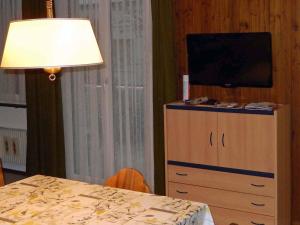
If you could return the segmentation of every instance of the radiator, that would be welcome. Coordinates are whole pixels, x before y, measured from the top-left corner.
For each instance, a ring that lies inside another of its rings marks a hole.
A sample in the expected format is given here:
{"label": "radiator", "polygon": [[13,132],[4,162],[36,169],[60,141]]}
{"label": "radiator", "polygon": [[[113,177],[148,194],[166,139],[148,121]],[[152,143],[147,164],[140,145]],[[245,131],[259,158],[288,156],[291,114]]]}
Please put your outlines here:
{"label": "radiator", "polygon": [[26,144],[27,140],[26,136],[26,131],[17,129],[0,128],[0,158],[2,159],[4,168],[9,169],[20,171],[26,171]]}
{"label": "radiator", "polygon": [[19,171],[26,172],[26,160],[27,138],[27,134],[26,113],[26,109],[22,108],[18,108],[0,107],[0,157],[2,160],[4,168]]}

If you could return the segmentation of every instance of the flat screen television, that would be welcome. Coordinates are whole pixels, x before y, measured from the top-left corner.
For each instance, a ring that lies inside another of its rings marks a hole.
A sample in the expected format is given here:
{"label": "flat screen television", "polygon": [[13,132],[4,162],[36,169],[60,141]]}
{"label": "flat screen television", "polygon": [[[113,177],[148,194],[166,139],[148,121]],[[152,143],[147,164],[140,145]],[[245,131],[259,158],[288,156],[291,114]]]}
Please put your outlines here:
{"label": "flat screen television", "polygon": [[261,32],[259,33],[228,33],[200,34],[187,34],[187,41],[188,63],[189,78],[190,84],[197,85],[215,85],[229,87],[272,87],[272,57],[271,34],[267,32]]}

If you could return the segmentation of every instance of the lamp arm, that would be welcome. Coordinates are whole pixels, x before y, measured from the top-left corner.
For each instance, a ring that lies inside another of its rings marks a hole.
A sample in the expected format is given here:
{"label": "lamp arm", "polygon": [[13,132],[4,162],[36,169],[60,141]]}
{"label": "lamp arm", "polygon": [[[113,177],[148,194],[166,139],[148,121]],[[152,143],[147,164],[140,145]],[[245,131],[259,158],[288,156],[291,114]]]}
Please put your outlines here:
{"label": "lamp arm", "polygon": [[[46,8],[47,18],[52,18],[54,17],[53,10],[53,0],[46,0]],[[44,71],[48,73],[49,73],[49,80],[51,81],[55,81],[56,79],[56,75],[54,74],[60,71],[60,68],[44,68]]]}

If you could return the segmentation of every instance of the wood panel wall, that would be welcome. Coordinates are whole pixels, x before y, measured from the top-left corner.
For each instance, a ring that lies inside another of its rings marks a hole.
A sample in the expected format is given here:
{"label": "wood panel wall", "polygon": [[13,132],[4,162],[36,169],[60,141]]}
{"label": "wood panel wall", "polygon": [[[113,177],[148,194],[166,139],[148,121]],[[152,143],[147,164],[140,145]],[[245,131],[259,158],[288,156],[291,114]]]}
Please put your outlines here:
{"label": "wood panel wall", "polygon": [[273,68],[273,88],[237,88],[231,89],[219,87],[191,86],[191,97],[207,96],[224,101],[237,101],[241,102],[262,101],[271,101],[279,103],[291,103],[292,113],[293,147],[292,151],[293,169],[293,217],[294,221],[300,221],[300,0],[173,0],[174,5],[175,31],[175,40],[176,60],[179,91],[178,98],[181,99],[182,94],[182,75],[188,73],[187,62],[186,34],[191,33],[239,32],[272,32]]}

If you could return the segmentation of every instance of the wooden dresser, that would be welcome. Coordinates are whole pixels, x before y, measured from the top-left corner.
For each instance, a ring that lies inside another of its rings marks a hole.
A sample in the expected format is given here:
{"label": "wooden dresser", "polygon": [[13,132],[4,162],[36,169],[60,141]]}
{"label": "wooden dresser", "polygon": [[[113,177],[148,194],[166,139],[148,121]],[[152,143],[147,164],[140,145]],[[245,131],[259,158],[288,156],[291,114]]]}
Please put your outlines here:
{"label": "wooden dresser", "polygon": [[290,191],[290,113],[288,105],[280,105],[275,111],[269,111],[221,108],[185,105],[180,103],[165,104],[165,147],[166,169],[166,192],[168,196],[207,203],[211,209],[216,225],[290,225],[291,198]]}

